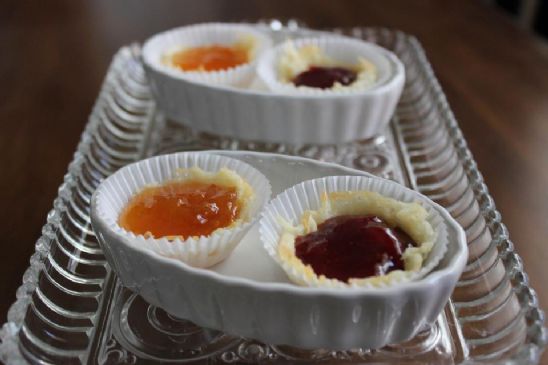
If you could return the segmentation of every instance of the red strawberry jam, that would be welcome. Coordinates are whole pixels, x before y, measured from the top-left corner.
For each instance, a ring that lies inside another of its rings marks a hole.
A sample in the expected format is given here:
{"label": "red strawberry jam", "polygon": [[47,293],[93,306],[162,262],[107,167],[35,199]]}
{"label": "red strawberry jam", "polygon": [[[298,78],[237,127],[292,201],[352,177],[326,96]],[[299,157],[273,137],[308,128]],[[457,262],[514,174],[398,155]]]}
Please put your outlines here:
{"label": "red strawberry jam", "polygon": [[344,86],[350,85],[356,80],[357,76],[356,72],[352,71],[352,70],[340,67],[329,67],[311,66],[309,69],[297,75],[292,81],[295,86],[305,86],[315,88],[327,89],[332,87],[337,82]]}
{"label": "red strawberry jam", "polygon": [[391,271],[404,269],[402,254],[408,246],[417,246],[411,237],[399,228],[390,228],[383,220],[376,216],[338,216],[329,219],[319,225],[317,231],[295,238],[296,256],[304,263],[310,265],[316,274],[346,282],[351,278],[363,278],[387,274]]}

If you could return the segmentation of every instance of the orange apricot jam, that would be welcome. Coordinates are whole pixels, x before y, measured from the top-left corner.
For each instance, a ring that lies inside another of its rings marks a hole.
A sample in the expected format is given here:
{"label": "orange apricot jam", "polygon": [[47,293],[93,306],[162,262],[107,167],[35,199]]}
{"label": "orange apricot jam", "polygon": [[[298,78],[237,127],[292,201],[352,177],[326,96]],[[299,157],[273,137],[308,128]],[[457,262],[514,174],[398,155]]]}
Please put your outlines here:
{"label": "orange apricot jam", "polygon": [[229,47],[218,45],[212,45],[208,46],[196,47],[182,50],[172,55],[172,64],[184,71],[216,71],[228,69],[248,62],[248,51],[245,47],[234,45],[236,46]]}
{"label": "orange apricot jam", "polygon": [[143,190],[132,198],[122,212],[118,222],[121,227],[136,234],[150,234],[155,238],[174,236],[179,236],[185,239],[191,236],[207,236],[217,229],[229,226],[238,218],[240,211],[237,194],[235,187],[230,187],[196,181],[173,181],[160,186],[148,187]]}

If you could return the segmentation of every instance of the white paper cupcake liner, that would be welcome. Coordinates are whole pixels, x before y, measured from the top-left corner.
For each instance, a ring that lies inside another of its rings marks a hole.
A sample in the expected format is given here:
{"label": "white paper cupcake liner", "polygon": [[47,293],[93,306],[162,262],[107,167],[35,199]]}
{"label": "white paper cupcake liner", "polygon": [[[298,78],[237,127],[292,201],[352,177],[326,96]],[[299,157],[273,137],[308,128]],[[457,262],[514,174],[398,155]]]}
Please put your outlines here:
{"label": "white paper cupcake liner", "polygon": [[[269,37],[255,28],[239,24],[217,23],[207,23],[178,28],[155,35],[146,42],[143,47],[143,59],[145,63],[154,68],[171,76],[196,82],[214,84],[228,85],[242,87],[248,86],[254,78],[256,62],[261,54],[271,46],[272,42]],[[164,56],[178,50],[185,48],[216,44],[230,46],[250,36],[255,40],[253,55],[249,62],[229,69],[216,71],[184,71],[166,64],[162,61]]]}
{"label": "white paper cupcake liner", "polygon": [[[342,95],[366,93],[380,87],[388,82],[402,67],[398,67],[401,63],[393,53],[377,45],[351,38],[339,36],[327,36],[315,38],[305,38],[287,41],[265,52],[260,58],[257,68],[258,76],[268,87],[272,91],[288,94],[309,95]],[[343,65],[356,64],[359,58],[364,58],[375,65],[377,72],[376,80],[372,85],[366,88],[361,88],[349,86],[336,89],[323,89],[308,87],[298,87],[290,82],[285,82],[280,79],[279,70],[280,59],[291,41],[297,50],[304,46],[314,45],[318,47],[327,58]]]}
{"label": "white paper cupcake liner", "polygon": [[[270,183],[264,175],[251,166],[238,160],[222,156],[197,152],[186,152],[159,156],[141,161],[123,168],[108,178],[99,186],[92,199],[92,209],[95,209],[96,217],[112,230],[125,244],[136,246],[146,250],[150,250],[167,257],[175,258],[195,267],[209,267],[221,261],[227,257],[242,239],[254,222],[258,219],[259,213],[270,199],[271,189]],[[131,198],[145,186],[160,184],[175,177],[175,170],[182,168],[189,168],[195,166],[207,172],[215,172],[224,167],[234,171],[250,185],[254,193],[254,198],[249,202],[248,217],[235,227],[218,229],[208,236],[202,236],[198,238],[179,239],[155,238],[137,235],[122,228],[118,225],[118,219],[121,212]]]}
{"label": "white paper cupcake liner", "polygon": [[351,287],[370,288],[379,287],[369,283],[365,280],[359,283],[348,284],[334,279],[321,279],[316,276],[306,276],[303,271],[298,269],[280,257],[278,247],[284,229],[280,222],[280,217],[294,226],[299,225],[303,212],[307,210],[317,210],[321,204],[320,196],[324,193],[347,191],[371,191],[402,202],[419,202],[428,213],[427,220],[433,228],[436,236],[434,244],[420,270],[415,272],[405,272],[405,275],[398,275],[385,282],[381,282],[381,286],[389,286],[420,279],[434,269],[443,257],[447,249],[448,239],[448,231],[444,220],[439,212],[443,208],[422,195],[399,184],[385,179],[354,176],[331,176],[323,178],[306,181],[288,189],[280,194],[269,203],[262,214],[260,224],[260,236],[264,247],[268,253],[284,270],[292,281],[298,284],[315,287],[347,288]]}

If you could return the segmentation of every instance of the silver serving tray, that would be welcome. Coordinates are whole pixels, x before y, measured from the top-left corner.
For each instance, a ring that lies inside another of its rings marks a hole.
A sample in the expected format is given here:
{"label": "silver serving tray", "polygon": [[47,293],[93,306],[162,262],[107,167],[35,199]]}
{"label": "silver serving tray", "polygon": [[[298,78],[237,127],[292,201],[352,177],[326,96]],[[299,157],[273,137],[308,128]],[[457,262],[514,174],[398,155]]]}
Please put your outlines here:
{"label": "silver serving tray", "polygon": [[[395,115],[389,128],[377,138],[332,146],[303,145],[299,146],[236,140],[195,132],[163,117],[152,99],[140,59],[140,48],[136,45],[122,48],[114,58],[88,123],[38,241],[14,303],[0,332],[0,360],[8,364],[28,363],[55,364],[127,364],[182,363],[210,364],[368,363],[473,364],[493,363],[524,364],[536,363],[547,340],[544,317],[505,227],[423,51],[417,39],[398,31],[372,28],[355,28],[338,31],[379,44],[395,52],[406,65],[407,82]],[[380,350],[354,349],[346,351],[302,350],[285,346],[274,346],[201,328],[149,305],[138,296],[122,286],[107,264],[89,223],[89,198],[100,181],[122,166],[145,157],[168,152],[200,149],[232,149],[265,151],[304,156],[342,164],[396,180],[421,192],[445,207],[466,230],[470,254],[468,264],[444,312],[434,324],[406,343],[389,346]],[[277,38],[311,34],[294,22],[286,24],[274,21],[266,25]]]}

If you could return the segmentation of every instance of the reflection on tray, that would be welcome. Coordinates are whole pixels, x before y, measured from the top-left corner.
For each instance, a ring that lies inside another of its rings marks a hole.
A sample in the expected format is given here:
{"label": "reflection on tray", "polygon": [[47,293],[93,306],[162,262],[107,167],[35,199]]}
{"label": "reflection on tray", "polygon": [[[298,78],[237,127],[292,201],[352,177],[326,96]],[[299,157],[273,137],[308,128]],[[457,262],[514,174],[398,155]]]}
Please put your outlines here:
{"label": "reflection on tray", "polygon": [[286,346],[271,346],[254,341],[231,336],[219,332],[198,327],[190,322],[178,319],[147,303],[139,296],[118,285],[114,306],[109,316],[111,318],[109,331],[111,335],[99,354],[99,363],[139,363],[138,357],[145,357],[160,363],[169,361],[173,363],[195,361],[205,358],[229,363],[238,362],[270,362],[275,363],[285,360],[314,360],[326,362],[337,360],[348,362],[370,362],[391,364],[406,358],[412,353],[415,362],[437,364],[452,363],[459,354],[450,340],[449,326],[443,313],[433,325],[422,331],[411,341],[377,350],[357,349],[348,351],[304,350]]}

